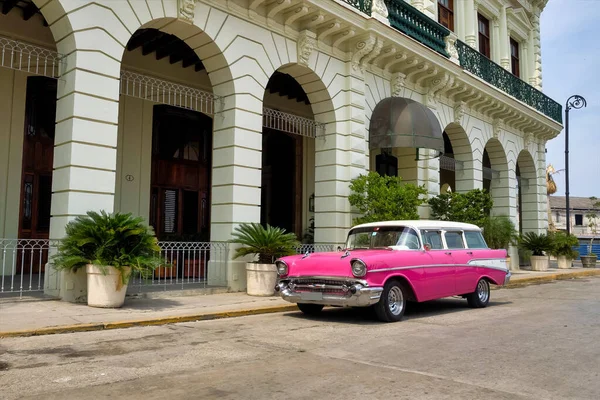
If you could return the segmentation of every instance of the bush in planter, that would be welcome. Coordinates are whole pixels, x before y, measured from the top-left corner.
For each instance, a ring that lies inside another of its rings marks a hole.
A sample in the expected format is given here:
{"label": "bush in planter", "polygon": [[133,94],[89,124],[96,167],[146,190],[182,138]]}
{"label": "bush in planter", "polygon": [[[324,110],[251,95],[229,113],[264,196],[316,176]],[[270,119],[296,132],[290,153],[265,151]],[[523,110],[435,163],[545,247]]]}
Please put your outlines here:
{"label": "bush in planter", "polygon": [[559,268],[570,268],[572,260],[578,257],[579,253],[572,248],[579,244],[577,237],[571,234],[568,234],[562,231],[559,231],[551,234],[552,247],[549,251],[551,255],[557,257]]}
{"label": "bush in planter", "polygon": [[247,281],[247,293],[250,295],[256,295],[261,296],[274,294],[274,288],[277,281],[277,271],[275,265],[273,264],[276,259],[284,256],[295,254],[297,247],[301,245],[294,233],[286,233],[284,229],[267,225],[266,229],[258,223],[244,223],[237,227],[232,234],[233,238],[230,242],[242,245],[235,252],[234,259],[249,255],[258,256],[258,262],[246,263]]}
{"label": "bush in planter", "polygon": [[[116,292],[122,292],[123,302],[127,283],[132,273],[137,272],[144,278],[151,277],[155,268],[163,262],[159,256],[160,249],[152,228],[143,223],[143,218],[121,213],[107,214],[104,210],[99,213],[91,211],[85,216],[80,216],[66,225],[66,237],[60,242],[57,254],[51,259],[57,270],[69,270],[74,272],[85,266],[92,266],[98,269],[103,276],[116,275]],[[94,285],[90,285],[90,275],[88,272],[88,305],[96,305],[100,304],[90,304],[90,298],[96,298],[97,293],[89,293],[94,291]]]}
{"label": "bush in planter", "polygon": [[492,216],[487,218],[486,218],[481,226],[484,238],[489,247],[493,249],[505,249],[508,251],[509,245],[517,245],[519,237],[517,233],[515,225],[511,219],[507,216]]}
{"label": "bush in planter", "polygon": [[532,253],[531,260],[531,265],[533,270],[547,270],[549,261],[547,255],[546,257],[545,252],[549,252],[552,248],[552,239],[546,234],[540,234],[532,232],[527,232],[519,238],[519,247]]}
{"label": "bush in planter", "polygon": [[475,189],[464,193],[453,192],[438,195],[429,199],[428,202],[431,208],[431,214],[433,219],[445,221],[454,221],[474,224],[480,226],[482,226],[488,218],[494,203],[492,198],[488,191],[479,189]]}

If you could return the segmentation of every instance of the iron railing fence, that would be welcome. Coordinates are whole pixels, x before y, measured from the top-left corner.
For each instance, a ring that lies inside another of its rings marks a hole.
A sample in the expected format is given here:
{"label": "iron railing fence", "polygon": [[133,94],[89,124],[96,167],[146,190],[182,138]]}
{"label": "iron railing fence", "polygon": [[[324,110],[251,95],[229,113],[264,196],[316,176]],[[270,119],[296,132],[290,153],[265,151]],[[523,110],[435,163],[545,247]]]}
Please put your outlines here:
{"label": "iron railing fence", "polygon": [[44,290],[44,274],[49,252],[52,247],[56,247],[57,242],[46,239],[0,239],[0,294],[9,293],[39,292]]}
{"label": "iron railing fence", "polygon": [[[209,272],[209,265],[213,264],[217,270],[225,268],[230,259],[230,244],[226,242],[198,242],[158,241],[161,248],[160,257],[165,261],[163,265],[159,266],[150,278],[143,278],[138,274],[134,274],[129,281],[128,293],[142,292],[150,288],[167,290],[183,289],[195,284],[205,288],[208,284]],[[0,239],[0,294],[22,294],[28,292],[44,292],[44,277],[49,256],[57,250],[60,241],[44,239]],[[329,244],[304,244],[297,247],[296,252],[300,254],[319,252],[335,251],[336,246]]]}

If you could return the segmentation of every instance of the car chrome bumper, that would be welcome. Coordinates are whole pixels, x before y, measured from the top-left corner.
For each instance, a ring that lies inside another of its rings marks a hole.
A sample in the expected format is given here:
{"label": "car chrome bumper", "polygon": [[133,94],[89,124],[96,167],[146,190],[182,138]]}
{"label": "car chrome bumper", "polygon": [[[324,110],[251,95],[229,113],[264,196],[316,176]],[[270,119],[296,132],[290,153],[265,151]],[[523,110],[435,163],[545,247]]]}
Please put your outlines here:
{"label": "car chrome bumper", "polygon": [[510,271],[507,271],[507,273],[504,280],[504,286],[506,286],[509,282],[512,275]]}
{"label": "car chrome bumper", "polygon": [[368,287],[358,283],[349,286],[346,293],[329,293],[325,290],[332,288],[338,288],[338,286],[330,285],[324,285],[320,288],[325,291],[300,291],[295,289],[294,285],[290,285],[291,282],[283,281],[276,285],[275,290],[280,293],[282,299],[292,303],[298,303],[317,304],[329,306],[354,307],[366,307],[374,304],[378,302],[381,296],[383,289],[382,287]]}

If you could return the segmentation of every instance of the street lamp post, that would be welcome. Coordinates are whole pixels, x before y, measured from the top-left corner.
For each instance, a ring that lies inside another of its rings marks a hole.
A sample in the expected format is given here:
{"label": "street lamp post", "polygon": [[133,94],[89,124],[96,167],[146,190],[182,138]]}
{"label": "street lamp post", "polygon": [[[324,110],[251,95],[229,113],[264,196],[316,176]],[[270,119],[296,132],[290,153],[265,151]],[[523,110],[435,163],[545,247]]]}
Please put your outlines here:
{"label": "street lamp post", "polygon": [[567,234],[571,234],[570,206],[569,201],[569,112],[571,108],[575,109],[579,109],[587,105],[586,99],[579,95],[574,95],[567,99],[565,110],[565,171],[566,175],[565,179],[566,211],[566,224]]}

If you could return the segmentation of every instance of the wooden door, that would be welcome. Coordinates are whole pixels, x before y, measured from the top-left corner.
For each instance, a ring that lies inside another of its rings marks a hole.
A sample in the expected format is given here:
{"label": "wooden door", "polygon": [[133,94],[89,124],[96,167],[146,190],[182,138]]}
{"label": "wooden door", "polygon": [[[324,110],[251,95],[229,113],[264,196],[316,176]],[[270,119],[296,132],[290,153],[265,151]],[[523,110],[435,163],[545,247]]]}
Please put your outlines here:
{"label": "wooden door", "polygon": [[[49,235],[52,188],[53,155],[54,147],[57,86],[55,79],[43,77],[29,77],[27,81],[25,127],[24,131],[22,170],[18,238],[23,239],[48,239]],[[23,254],[19,253],[18,270],[27,273],[35,273],[43,271],[43,267],[47,260],[47,251],[39,251],[39,246],[34,246],[35,250],[26,247]]]}

